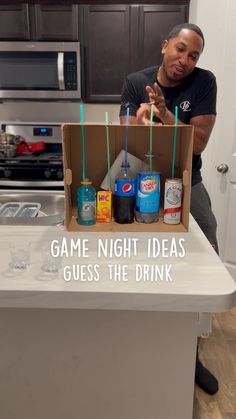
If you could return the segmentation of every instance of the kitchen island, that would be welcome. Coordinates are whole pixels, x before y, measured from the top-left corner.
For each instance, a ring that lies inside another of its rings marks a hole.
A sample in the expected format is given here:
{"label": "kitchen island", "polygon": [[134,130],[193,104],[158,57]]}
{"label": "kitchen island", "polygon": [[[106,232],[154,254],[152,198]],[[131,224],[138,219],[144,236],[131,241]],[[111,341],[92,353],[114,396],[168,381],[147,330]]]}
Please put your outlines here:
{"label": "kitchen island", "polygon": [[[0,320],[1,342],[0,377],[0,417],[6,419],[66,419],[177,419],[188,419],[192,418],[195,362],[197,337],[200,331],[207,331],[209,326],[198,313],[206,313],[205,318],[209,320],[210,313],[229,310],[234,304],[236,287],[233,280],[195,222],[191,217],[189,233],[154,233],[103,233],[100,237],[93,233],[67,233],[61,227],[0,226],[0,255],[1,261],[0,284]],[[17,274],[8,269],[9,257],[8,242],[31,241],[31,264],[25,273]],[[62,266],[57,277],[50,281],[40,281],[42,250],[49,243],[54,256],[61,258]]]}

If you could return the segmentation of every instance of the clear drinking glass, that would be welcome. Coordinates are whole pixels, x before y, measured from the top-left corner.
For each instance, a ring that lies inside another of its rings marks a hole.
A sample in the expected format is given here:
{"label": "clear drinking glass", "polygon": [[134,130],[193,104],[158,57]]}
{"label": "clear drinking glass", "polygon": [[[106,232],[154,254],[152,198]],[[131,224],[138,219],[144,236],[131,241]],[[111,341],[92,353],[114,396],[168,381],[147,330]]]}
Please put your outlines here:
{"label": "clear drinking glass", "polygon": [[11,269],[22,271],[26,269],[30,264],[30,243],[28,242],[23,242],[19,243],[11,243],[9,244],[10,254],[10,263],[9,265]]}
{"label": "clear drinking glass", "polygon": [[61,258],[59,257],[53,257],[50,250],[50,247],[47,247],[43,249],[42,254],[42,259],[41,268],[40,266],[41,271],[37,276],[38,281],[39,280],[50,280],[56,278],[61,267]]}

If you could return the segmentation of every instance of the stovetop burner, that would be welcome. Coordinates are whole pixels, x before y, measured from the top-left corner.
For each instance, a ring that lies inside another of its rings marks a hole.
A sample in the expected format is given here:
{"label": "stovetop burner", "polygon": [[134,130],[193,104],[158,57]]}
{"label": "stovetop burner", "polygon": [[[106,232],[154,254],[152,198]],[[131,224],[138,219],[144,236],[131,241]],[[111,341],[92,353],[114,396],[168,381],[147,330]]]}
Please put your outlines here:
{"label": "stovetop burner", "polygon": [[0,157],[0,183],[5,180],[14,182],[15,180],[20,181],[39,181],[43,180],[58,181],[62,181],[63,177],[63,172],[62,153],[57,151],[46,151],[39,153],[34,153],[20,154],[13,157]]}
{"label": "stovetop burner", "polygon": [[30,163],[34,165],[38,163],[38,164],[47,162],[50,163],[58,163],[62,162],[62,155],[59,153],[45,153],[37,154],[27,153],[29,154],[14,156],[16,157],[0,157],[0,164],[4,165],[7,164],[20,165],[24,164],[28,164]]}

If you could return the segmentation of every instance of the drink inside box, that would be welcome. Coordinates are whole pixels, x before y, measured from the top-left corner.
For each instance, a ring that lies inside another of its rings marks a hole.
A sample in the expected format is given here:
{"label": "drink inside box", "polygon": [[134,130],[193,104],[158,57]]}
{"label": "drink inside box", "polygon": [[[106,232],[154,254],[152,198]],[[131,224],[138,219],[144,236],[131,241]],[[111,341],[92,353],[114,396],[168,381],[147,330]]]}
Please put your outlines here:
{"label": "drink inside box", "polygon": [[112,216],[112,192],[110,191],[98,191],[97,194],[97,210],[96,221],[99,222],[111,222]]}

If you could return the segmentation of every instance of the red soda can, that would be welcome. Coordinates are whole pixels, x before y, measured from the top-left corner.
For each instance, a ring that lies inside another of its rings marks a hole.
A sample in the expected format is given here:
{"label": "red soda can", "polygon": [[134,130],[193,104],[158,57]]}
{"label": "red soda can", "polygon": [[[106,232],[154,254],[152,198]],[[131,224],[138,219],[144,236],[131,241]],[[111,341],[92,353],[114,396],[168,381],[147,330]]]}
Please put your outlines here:
{"label": "red soda can", "polygon": [[164,200],[164,223],[169,224],[178,224],[180,223],[181,215],[182,193],[182,179],[176,178],[172,178],[174,179],[166,179],[165,185]]}

